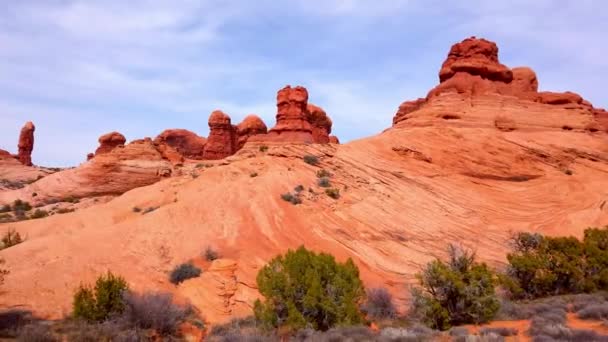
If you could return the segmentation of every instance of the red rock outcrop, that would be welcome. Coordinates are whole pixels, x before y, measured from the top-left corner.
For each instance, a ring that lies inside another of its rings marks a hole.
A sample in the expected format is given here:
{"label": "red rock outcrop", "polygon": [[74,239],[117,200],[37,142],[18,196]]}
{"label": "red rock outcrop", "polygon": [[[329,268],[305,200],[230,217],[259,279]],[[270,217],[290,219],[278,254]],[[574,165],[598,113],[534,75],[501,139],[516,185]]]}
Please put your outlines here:
{"label": "red rock outcrop", "polygon": [[95,154],[93,153],[88,153],[87,156],[87,161],[88,161],[94,158],[95,156]]}
{"label": "red rock outcrop", "polygon": [[18,145],[18,158],[20,162],[24,165],[28,166],[32,166],[31,155],[34,145],[34,135],[35,127],[33,123],[30,121],[25,124],[21,130]]}
{"label": "red rock outcrop", "polygon": [[123,146],[126,142],[126,138],[121,133],[117,132],[111,132],[101,136],[98,140],[100,145],[95,152],[95,156],[111,152],[114,149],[119,146]]}
{"label": "red rock outcrop", "polygon": [[395,124],[406,119],[406,115],[410,113],[419,109],[419,108],[426,103],[426,99],[422,98],[412,101],[408,101],[404,102],[400,105],[398,110],[396,114],[393,119],[393,124]]}
{"label": "red rock outcrop", "polygon": [[331,132],[332,126],[332,122],[323,109],[313,104],[308,104],[307,109],[309,114],[308,119],[312,127],[312,137],[314,143],[329,143],[329,136]]}
{"label": "red rock outcrop", "polygon": [[237,145],[237,149],[241,149],[251,136],[267,133],[267,127],[261,118],[256,115],[251,114],[246,116],[241,123],[237,125],[238,141]]}
{"label": "red rock outcrop", "polygon": [[276,124],[263,139],[265,140],[281,142],[292,142],[313,143],[312,126],[308,120],[309,117],[307,108],[308,102],[308,92],[305,87],[298,86],[293,88],[289,85],[278,91],[277,96],[277,107]]}
{"label": "red rock outcrop", "polygon": [[190,159],[203,159],[204,148],[207,141],[204,137],[199,136],[193,132],[183,129],[169,129],[164,131],[155,138],[154,142],[160,145],[165,144],[172,147],[176,151],[184,157]]}
{"label": "red rock outcrop", "polygon": [[2,149],[0,149],[0,158],[13,158],[11,154],[9,152]]}
{"label": "red rock outcrop", "polygon": [[571,92],[558,93],[554,92],[540,92],[538,98],[538,102],[554,105],[559,105],[572,103],[573,104],[580,104],[584,101],[581,96],[575,93]]}
{"label": "red rock outcrop", "polygon": [[498,62],[498,48],[495,43],[484,39],[479,39],[472,37],[464,40],[452,46],[446,60],[443,64],[439,74],[440,82],[444,82],[458,73],[462,72],[473,75],[477,75],[489,80],[505,82],[511,82],[513,75],[512,71]]}
{"label": "red rock outcrop", "polygon": [[231,120],[230,117],[221,111],[217,110],[212,112],[208,122],[210,130],[209,136],[203,152],[203,159],[215,160],[227,157],[235,153],[237,149],[237,128],[231,124]]}
{"label": "red rock outcrop", "polygon": [[334,144],[340,144],[340,142],[337,136],[332,135],[330,136],[329,137],[329,143]]}

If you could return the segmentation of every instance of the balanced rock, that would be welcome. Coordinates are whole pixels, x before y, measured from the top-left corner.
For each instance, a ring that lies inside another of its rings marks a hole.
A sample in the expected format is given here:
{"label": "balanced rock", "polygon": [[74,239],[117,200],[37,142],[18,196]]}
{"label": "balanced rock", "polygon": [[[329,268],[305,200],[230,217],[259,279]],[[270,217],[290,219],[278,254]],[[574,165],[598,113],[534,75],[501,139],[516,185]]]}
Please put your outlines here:
{"label": "balanced rock", "polygon": [[313,104],[307,104],[307,110],[309,114],[308,119],[312,127],[312,137],[314,143],[329,143],[329,136],[331,132],[332,126],[332,122],[323,109]]}
{"label": "balanced rock", "polygon": [[209,123],[210,132],[203,153],[203,159],[215,160],[224,158],[235,153],[237,149],[237,128],[231,124],[231,120],[230,117],[221,111],[217,110],[210,114],[208,125]]}
{"label": "balanced rock", "polygon": [[267,133],[267,127],[263,120],[256,115],[250,114],[244,118],[242,122],[237,125],[238,139],[237,145],[237,149],[241,149],[245,144],[249,138],[253,136]]}
{"label": "balanced rock", "polygon": [[126,142],[126,138],[121,133],[117,132],[111,132],[101,136],[98,140],[100,145],[95,152],[95,156],[111,152],[114,149],[119,146],[123,146]]}
{"label": "balanced rock", "polygon": [[32,166],[31,155],[34,145],[34,135],[35,127],[33,123],[30,121],[25,124],[21,130],[18,145],[18,158],[20,162],[24,165],[28,166]]}
{"label": "balanced rock", "polygon": [[204,137],[199,136],[193,132],[183,129],[169,129],[164,131],[155,138],[154,142],[160,145],[164,144],[171,147],[185,158],[192,159],[203,159],[204,148],[207,141]]}

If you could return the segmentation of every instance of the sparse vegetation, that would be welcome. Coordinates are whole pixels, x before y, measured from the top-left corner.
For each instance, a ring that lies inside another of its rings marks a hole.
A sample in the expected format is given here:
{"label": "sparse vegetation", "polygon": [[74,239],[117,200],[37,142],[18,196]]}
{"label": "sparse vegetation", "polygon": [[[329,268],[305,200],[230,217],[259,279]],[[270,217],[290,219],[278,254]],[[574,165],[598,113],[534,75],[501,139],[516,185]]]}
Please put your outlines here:
{"label": "sparse vegetation", "polygon": [[12,210],[15,212],[24,212],[28,211],[32,209],[32,207],[29,202],[23,201],[19,199],[18,199],[13,202]]}
{"label": "sparse vegetation", "polygon": [[251,178],[257,177],[258,175],[258,173],[256,172],[251,172],[250,175]]}
{"label": "sparse vegetation", "polygon": [[201,269],[190,263],[184,263],[177,266],[171,271],[170,276],[170,282],[176,285],[188,279],[199,277],[201,273]]}
{"label": "sparse vegetation", "polygon": [[358,306],[364,296],[364,291],[357,267],[350,258],[344,263],[337,263],[332,255],[322,253],[318,254],[301,247],[296,250],[290,250],[284,255],[280,255],[272,260],[260,270],[257,276],[257,283],[259,291],[265,298],[264,302],[257,300],[254,307],[255,318],[266,327],[283,327],[295,330],[309,326],[317,330],[327,330],[337,325],[354,325],[362,323],[363,318]]}
{"label": "sparse vegetation", "polygon": [[169,293],[149,293],[139,294],[131,292],[124,292],[124,299],[125,307],[120,319],[131,327],[142,329],[152,329],[162,336],[172,335],[176,333],[179,325],[185,320],[188,314],[188,308],[175,305],[173,302],[173,295]]}
{"label": "sparse vegetation", "polygon": [[335,188],[329,188],[325,190],[326,195],[334,199],[339,199],[340,197],[340,193],[339,189]]}
{"label": "sparse vegetation", "polygon": [[61,208],[56,211],[57,214],[63,214],[73,212],[76,210],[73,208]]}
{"label": "sparse vegetation", "polygon": [[492,334],[505,337],[510,336],[515,336],[518,334],[518,330],[514,328],[500,327],[485,327],[481,329],[480,330],[480,335],[488,335]]}
{"label": "sparse vegetation", "polygon": [[299,193],[303,191],[304,190],[304,186],[303,185],[299,185],[295,187],[294,190],[297,193]]}
{"label": "sparse vegetation", "polygon": [[302,202],[299,196],[299,194],[293,194],[290,192],[289,192],[282,194],[281,197],[283,200],[291,203],[294,205],[301,204]]}
{"label": "sparse vegetation", "polygon": [[123,296],[128,287],[125,281],[122,277],[113,275],[110,271],[106,275],[102,275],[97,279],[94,287],[81,284],[74,296],[73,305],[73,316],[79,319],[83,319],[90,322],[100,322],[106,320],[112,315],[122,313],[125,306]]}
{"label": "sparse vegetation", "polygon": [[316,176],[319,178],[328,178],[332,176],[330,172],[324,169],[323,169],[316,171]]}
{"label": "sparse vegetation", "polygon": [[55,336],[48,325],[36,324],[29,324],[24,327],[20,330],[19,334],[16,339],[17,342],[57,342],[61,340]]}
{"label": "sparse vegetation", "polygon": [[0,249],[4,249],[9,248],[18,244],[22,243],[24,240],[19,233],[15,229],[11,228],[9,228],[1,239],[2,245]]}
{"label": "sparse vegetation", "polygon": [[219,254],[215,249],[210,246],[209,245],[206,249],[204,254],[207,261],[213,261],[219,258]]}
{"label": "sparse vegetation", "polygon": [[76,204],[80,202],[80,199],[77,198],[73,196],[70,196],[66,197],[61,200],[62,202],[66,202]]}
{"label": "sparse vegetation", "polygon": [[306,155],[303,157],[303,161],[306,163],[314,166],[319,164],[319,158],[313,155]]}
{"label": "sparse vegetation", "polygon": [[569,175],[573,175],[573,171],[569,169],[566,169],[564,172],[565,174],[571,176]]}
{"label": "sparse vegetation", "polygon": [[317,181],[318,186],[327,188],[331,186],[331,184],[329,178],[325,177],[321,177],[323,178],[319,178]]}
{"label": "sparse vegetation", "polygon": [[367,290],[367,297],[365,302],[362,306],[362,311],[367,314],[370,318],[377,319],[392,319],[396,317],[396,310],[395,306],[393,302],[392,296],[387,289],[383,288],[375,288]]}
{"label": "sparse vegetation", "polygon": [[455,325],[486,322],[493,318],[501,306],[495,293],[493,272],[484,264],[476,262],[474,253],[458,246],[448,245],[448,252],[449,258],[446,263],[438,259],[429,263],[418,276],[420,287],[412,289],[412,294],[414,299],[412,311],[429,326],[436,329],[445,330]]}
{"label": "sparse vegetation", "polygon": [[133,207],[132,210],[134,213],[138,213],[142,211],[142,209],[138,207]]}
{"label": "sparse vegetation", "polygon": [[36,209],[30,216],[31,219],[37,219],[46,217],[49,215],[47,211],[42,209]]}
{"label": "sparse vegetation", "polygon": [[262,146],[259,146],[259,151],[262,152],[266,152],[268,150],[268,146],[264,145],[260,145]]}

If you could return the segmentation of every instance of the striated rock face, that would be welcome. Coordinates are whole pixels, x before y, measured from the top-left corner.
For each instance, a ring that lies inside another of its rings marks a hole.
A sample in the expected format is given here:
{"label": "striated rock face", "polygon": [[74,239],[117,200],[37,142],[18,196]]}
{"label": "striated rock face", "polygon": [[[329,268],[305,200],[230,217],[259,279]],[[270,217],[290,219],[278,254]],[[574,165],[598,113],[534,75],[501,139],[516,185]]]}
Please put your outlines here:
{"label": "striated rock face", "polygon": [[209,123],[210,132],[203,153],[203,159],[211,159],[209,160],[222,159],[235,153],[237,149],[237,128],[231,124],[231,120],[230,117],[221,111],[217,110],[210,114],[208,125]]}
{"label": "striated rock face", "polygon": [[95,152],[95,156],[111,152],[114,149],[119,146],[123,146],[126,142],[126,138],[121,133],[117,132],[111,132],[101,136],[98,140],[100,145]]}
{"label": "striated rock face", "polygon": [[418,110],[425,102],[426,104],[426,99],[422,98],[412,101],[408,101],[404,102],[400,105],[398,110],[396,114],[393,119],[393,124],[395,124],[406,119],[406,115],[412,112]]}
{"label": "striated rock face", "polygon": [[443,64],[439,74],[440,82],[444,82],[460,72],[480,76],[485,79],[510,83],[514,75],[511,70],[498,62],[498,48],[496,44],[487,40],[470,37],[452,46],[446,60]]}
{"label": "striated rock face", "polygon": [[183,129],[169,129],[164,131],[155,138],[154,142],[160,145],[168,145],[184,157],[190,159],[203,159],[204,148],[207,141],[205,138],[199,136],[193,132]]}
{"label": "striated rock face", "polygon": [[308,104],[307,109],[309,114],[308,119],[312,127],[312,135],[314,143],[329,143],[329,136],[331,132],[332,126],[332,122],[323,109],[313,104]]}
{"label": "striated rock face", "polygon": [[277,106],[276,125],[270,130],[265,139],[273,141],[284,142],[296,142],[313,143],[312,126],[308,120],[309,117],[307,108],[308,102],[308,92],[305,87],[298,86],[293,88],[289,85],[281,89],[277,94]]}
{"label": "striated rock face", "polygon": [[267,134],[267,127],[261,118],[256,115],[251,114],[246,116],[241,123],[237,125],[238,138],[237,149],[241,149],[250,137],[257,135],[263,134]]}
{"label": "striated rock face", "polygon": [[31,155],[34,145],[34,135],[35,127],[33,123],[30,121],[25,124],[21,130],[18,145],[18,158],[20,162],[24,165],[28,166],[32,166]]}

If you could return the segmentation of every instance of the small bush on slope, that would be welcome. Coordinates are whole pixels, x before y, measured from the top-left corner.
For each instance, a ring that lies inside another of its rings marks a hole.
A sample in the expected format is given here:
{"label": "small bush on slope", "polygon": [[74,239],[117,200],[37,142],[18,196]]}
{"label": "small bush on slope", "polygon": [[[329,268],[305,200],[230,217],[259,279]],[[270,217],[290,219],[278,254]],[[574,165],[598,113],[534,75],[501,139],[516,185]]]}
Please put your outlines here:
{"label": "small bush on slope", "polygon": [[318,165],[319,161],[319,158],[313,155],[306,155],[303,157],[303,161],[306,163],[315,166],[313,165]]}
{"label": "small bush on slope", "polygon": [[2,244],[2,246],[0,246],[0,250],[3,249],[11,247],[23,242],[24,240],[21,236],[15,229],[9,228],[2,238],[1,240]]}
{"label": "small bush on slope", "polygon": [[285,327],[295,330],[307,327],[325,331],[337,325],[355,325],[360,323],[364,320],[358,307],[365,294],[357,267],[350,258],[344,263],[337,263],[332,255],[322,253],[318,254],[301,247],[296,250],[289,250],[286,254],[276,257],[261,269],[257,276],[257,283],[259,291],[265,298],[264,302],[256,301],[254,308],[255,318],[267,327]]}
{"label": "small bush on slope", "polygon": [[396,310],[392,299],[392,295],[384,288],[375,288],[367,290],[367,297],[365,302],[362,306],[362,311],[367,314],[370,318],[377,319],[392,319],[396,317]]}
{"label": "small bush on slope", "polygon": [[152,329],[162,336],[166,336],[175,334],[180,324],[186,319],[188,312],[187,308],[178,306],[173,303],[173,296],[169,293],[147,293],[139,294],[131,292],[125,292],[124,297],[125,307],[124,311],[120,317],[120,321],[124,322],[126,326],[135,327],[141,329]]}
{"label": "small bush on slope", "polygon": [[189,263],[185,263],[175,267],[170,274],[170,282],[176,285],[188,279],[193,278],[199,277],[201,273],[201,269]]}
{"label": "small bush on slope", "polygon": [[418,276],[420,287],[413,289],[413,312],[432,328],[443,330],[449,329],[453,325],[472,323],[481,323],[486,322],[493,318],[499,309],[500,305],[495,293],[493,272],[484,264],[475,262],[475,254],[453,245],[448,245],[449,259],[447,263],[437,260],[430,262]]}
{"label": "small bush on slope", "polygon": [[73,317],[83,319],[91,322],[96,321],[104,321],[114,314],[122,313],[125,305],[123,299],[123,293],[129,289],[123,277],[115,276],[110,271],[105,275],[103,275],[98,278],[93,288],[82,284],[75,294],[73,302]]}

